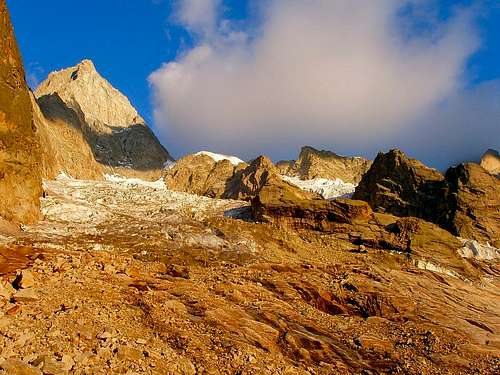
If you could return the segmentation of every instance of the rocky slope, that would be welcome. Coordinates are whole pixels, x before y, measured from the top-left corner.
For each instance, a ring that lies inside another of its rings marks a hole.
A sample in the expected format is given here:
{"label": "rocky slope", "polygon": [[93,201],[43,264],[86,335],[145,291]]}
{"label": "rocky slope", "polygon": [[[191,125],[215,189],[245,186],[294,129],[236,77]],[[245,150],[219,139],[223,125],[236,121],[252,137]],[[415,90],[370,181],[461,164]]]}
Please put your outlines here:
{"label": "rocky slope", "polygon": [[172,166],[164,171],[163,176],[166,186],[175,191],[185,192],[215,198],[242,200],[250,200],[256,196],[264,185],[270,181],[298,192],[301,191],[298,187],[283,180],[271,160],[264,156],[260,156],[248,164],[234,157],[219,157],[212,153],[202,152],[183,157]]}
{"label": "rocky slope", "polygon": [[31,222],[38,218],[40,205],[39,201],[42,191],[40,173],[40,146],[35,130],[28,88],[25,79],[24,69],[11,24],[5,0],[0,0],[0,197],[0,216],[8,220],[18,222]]}
{"label": "rocky slope", "polygon": [[116,173],[132,176],[158,176],[165,163],[173,160],[148,127],[124,95],[117,90],[97,72],[93,63],[89,60],[84,60],[76,66],[53,73],[34,91],[39,110],[35,107],[37,126],[47,143],[44,169],[50,178],[60,169],[73,176],[83,178],[94,178],[105,173]]}
{"label": "rocky slope", "polygon": [[473,163],[469,163],[450,168],[446,173],[446,188],[444,197],[447,207],[445,214],[441,219],[441,225],[463,238],[472,239],[484,244],[489,243],[500,249],[500,180],[490,174],[482,167]]}
{"label": "rocky slope", "polygon": [[435,215],[439,205],[442,203],[439,195],[442,188],[443,175],[434,169],[428,168],[417,160],[408,158],[401,150],[391,150],[387,153],[379,153],[370,168],[361,180],[352,198],[367,201],[375,211],[388,213],[398,216],[412,216],[429,219]]}
{"label": "rocky slope", "polygon": [[482,157],[480,163],[481,166],[490,173],[499,177],[500,177],[500,155],[497,150],[489,149]]}
{"label": "rocky slope", "polygon": [[325,231],[307,228],[311,215],[299,225],[293,202],[304,198],[277,190],[288,201],[287,208],[272,212],[289,218],[263,224],[231,218],[229,213],[248,207],[246,202],[213,199],[169,191],[158,185],[135,180],[105,181],[62,180],[46,182],[46,195],[42,202],[45,220],[20,233],[0,237],[0,273],[4,276],[0,288],[0,374],[112,373],[167,374],[230,374],[269,375],[402,373],[407,374],[490,374],[498,372],[499,341],[498,262],[460,257],[462,243],[446,231],[422,220],[372,213],[364,203],[362,211],[336,210],[339,216],[357,220],[330,220]]}
{"label": "rocky slope", "polygon": [[242,163],[235,165],[229,160],[225,159],[220,160],[204,153],[199,153],[186,156],[180,159],[170,168],[169,168],[162,174],[167,187],[175,191],[185,192],[215,198],[219,198],[225,195],[228,188],[229,181],[232,179],[236,172],[247,167],[247,163]]}
{"label": "rocky slope", "polygon": [[303,180],[310,180],[320,178],[334,180],[339,179],[346,183],[357,185],[366,171],[370,168],[371,161],[360,157],[343,157],[329,151],[320,151],[308,146],[302,148],[297,161],[284,161],[278,162],[276,166],[280,174],[292,177],[297,177]]}
{"label": "rocky slope", "polygon": [[480,166],[472,163],[460,165],[449,169],[445,176],[415,160],[409,158],[399,150],[392,150],[385,154],[379,154],[373,164],[356,189],[353,198],[367,201],[376,212],[389,213],[398,216],[411,216],[421,218],[439,225],[456,235],[485,244],[490,243],[497,247],[499,243],[500,223],[500,181]]}

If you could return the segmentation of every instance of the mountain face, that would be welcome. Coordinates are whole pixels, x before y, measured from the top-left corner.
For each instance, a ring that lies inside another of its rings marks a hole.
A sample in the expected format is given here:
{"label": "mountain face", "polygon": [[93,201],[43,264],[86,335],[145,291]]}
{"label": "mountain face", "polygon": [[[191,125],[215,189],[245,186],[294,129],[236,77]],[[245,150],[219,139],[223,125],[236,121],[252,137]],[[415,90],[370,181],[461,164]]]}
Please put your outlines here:
{"label": "mountain face", "polygon": [[47,147],[45,169],[47,177],[52,177],[55,172],[64,171],[74,177],[87,178],[94,178],[105,173],[116,173],[133,176],[147,177],[152,174],[158,174],[165,164],[173,159],[157,139],[127,98],[115,88],[97,72],[93,63],[89,60],[85,60],[76,66],[52,73],[34,92],[39,111],[35,108],[37,124]]}
{"label": "mountain face", "polygon": [[31,106],[28,87],[25,81],[24,69],[11,24],[9,15],[5,0],[0,0],[0,197],[0,216],[10,221],[19,222],[32,222],[38,218],[40,205],[39,198],[42,194],[41,179],[39,171],[39,155],[40,147],[33,122],[33,114]]}
{"label": "mountain face", "polygon": [[427,167],[417,160],[408,158],[401,150],[391,150],[386,153],[379,153],[368,171],[363,177],[355,191],[353,199],[363,200],[368,202],[375,211],[389,213],[398,216],[411,216],[423,218],[428,218],[433,214],[440,200],[437,192],[441,191],[444,176],[436,170]]}
{"label": "mountain face", "polygon": [[500,177],[500,155],[497,150],[489,149],[482,157],[480,163],[481,166],[490,173],[499,177]]}
{"label": "mountain face", "polygon": [[329,151],[319,151],[310,146],[306,146],[301,149],[299,157],[296,161],[280,161],[276,166],[280,174],[292,177],[297,177],[303,180],[310,180],[318,178],[330,179],[332,180],[339,179],[347,183],[351,183],[357,185],[366,171],[370,168],[371,161],[360,157],[343,157]]}
{"label": "mountain face", "polygon": [[435,223],[457,236],[484,244],[488,243],[500,247],[500,180],[489,173],[481,166],[473,163],[469,163],[450,168],[444,176],[435,170],[427,167],[420,162],[409,158],[402,152],[398,150],[392,150],[387,153],[380,153],[356,189],[352,198],[367,201],[374,211],[390,214],[402,217],[408,216],[417,217]]}

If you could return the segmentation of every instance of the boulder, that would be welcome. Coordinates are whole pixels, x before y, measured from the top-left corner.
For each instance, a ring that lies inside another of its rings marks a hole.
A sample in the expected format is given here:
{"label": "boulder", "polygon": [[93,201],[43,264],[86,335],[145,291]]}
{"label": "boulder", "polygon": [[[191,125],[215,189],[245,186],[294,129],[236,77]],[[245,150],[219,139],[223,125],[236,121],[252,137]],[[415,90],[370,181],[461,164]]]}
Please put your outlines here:
{"label": "boulder", "polygon": [[500,155],[498,151],[492,149],[488,149],[484,154],[481,159],[480,164],[482,167],[490,173],[497,176],[498,177],[500,177]]}
{"label": "boulder", "polygon": [[39,199],[42,194],[42,189],[40,171],[40,146],[38,137],[35,130],[29,92],[25,79],[24,69],[14,34],[5,0],[0,0],[0,197],[0,216],[12,222],[19,222],[28,223],[39,219],[40,203]]}
{"label": "boulder", "polygon": [[365,200],[375,211],[392,214],[398,216],[413,216],[428,219],[433,217],[441,204],[440,193],[443,186],[444,176],[436,170],[427,167],[417,160],[408,158],[401,150],[394,149],[386,153],[379,153],[369,170],[363,177],[354,194],[352,199]]}
{"label": "boulder", "polygon": [[472,163],[467,163],[449,169],[446,173],[446,189],[444,193],[444,199],[446,203],[446,210],[441,213],[438,223],[460,237],[477,241],[481,243],[489,243],[496,247],[500,247],[500,180],[492,175],[480,165]]}
{"label": "boulder", "polygon": [[318,178],[330,179],[332,180],[339,179],[347,183],[358,184],[362,177],[370,167],[372,161],[359,157],[345,157],[329,151],[321,151],[309,146],[306,146],[302,148],[297,161],[281,161],[276,164],[276,168],[280,174],[292,177],[297,177],[303,180],[310,180]]}
{"label": "boulder", "polygon": [[372,210],[366,202],[346,199],[330,200],[325,200],[314,194],[303,191],[292,185],[279,179],[269,179],[252,201],[252,216],[256,221],[282,224],[299,229],[308,229],[326,232],[332,232],[338,223],[350,224],[362,221],[370,221],[373,217]]}

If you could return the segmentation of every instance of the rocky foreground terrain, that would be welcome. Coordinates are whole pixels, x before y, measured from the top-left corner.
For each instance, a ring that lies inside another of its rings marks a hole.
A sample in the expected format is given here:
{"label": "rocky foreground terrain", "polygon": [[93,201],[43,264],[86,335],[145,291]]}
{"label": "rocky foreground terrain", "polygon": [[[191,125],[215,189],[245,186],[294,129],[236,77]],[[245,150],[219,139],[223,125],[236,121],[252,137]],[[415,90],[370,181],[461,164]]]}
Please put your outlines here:
{"label": "rocky foreground terrain", "polygon": [[[5,374],[126,374],[364,374],[391,373],[418,374],[492,374],[500,370],[498,251],[460,240],[432,224],[414,219],[401,219],[385,214],[374,214],[367,205],[356,208],[348,200],[325,209],[336,215],[335,223],[311,230],[306,219],[297,220],[282,204],[286,201],[300,208],[300,198],[293,189],[278,199],[268,183],[252,207],[268,214],[267,224],[251,221],[251,210],[247,202],[214,199],[169,191],[161,184],[115,178],[111,181],[79,181],[62,176],[56,181],[46,181],[42,209],[44,220],[21,231],[3,229],[0,337],[0,366]],[[280,200],[282,220],[273,222],[273,204]]]}

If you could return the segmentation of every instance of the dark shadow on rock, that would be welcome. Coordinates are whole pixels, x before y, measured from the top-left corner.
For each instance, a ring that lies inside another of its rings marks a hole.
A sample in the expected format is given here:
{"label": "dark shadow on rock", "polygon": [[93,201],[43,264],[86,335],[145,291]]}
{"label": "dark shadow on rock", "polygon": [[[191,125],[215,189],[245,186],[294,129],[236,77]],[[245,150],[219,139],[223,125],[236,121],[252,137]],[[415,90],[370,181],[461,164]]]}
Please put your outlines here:
{"label": "dark shadow on rock", "polygon": [[90,147],[97,162],[104,166],[126,168],[139,171],[150,171],[162,169],[164,164],[170,157],[167,150],[163,147],[149,128],[142,124],[133,124],[128,127],[115,127],[104,124],[96,124],[102,126],[102,132],[98,132],[87,124],[83,112],[80,108],[76,110],[68,107],[57,93],[37,97],[37,102],[44,116],[51,121],[59,121],[82,132],[84,138]]}

